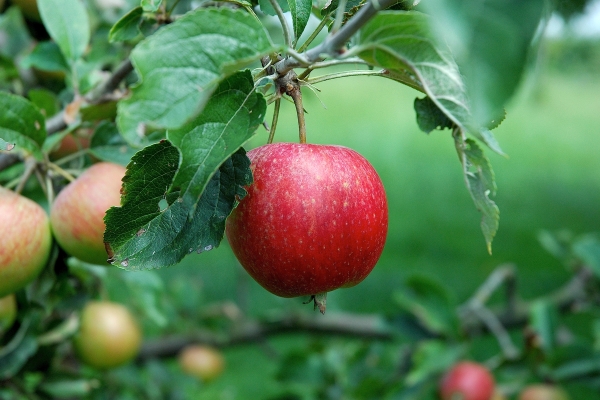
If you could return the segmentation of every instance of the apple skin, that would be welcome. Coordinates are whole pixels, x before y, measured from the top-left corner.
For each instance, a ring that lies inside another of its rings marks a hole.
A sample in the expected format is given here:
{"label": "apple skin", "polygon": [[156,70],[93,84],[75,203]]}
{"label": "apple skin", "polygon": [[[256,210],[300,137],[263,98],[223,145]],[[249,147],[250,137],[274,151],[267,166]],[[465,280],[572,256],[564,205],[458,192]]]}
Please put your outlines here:
{"label": "apple skin", "polygon": [[203,381],[210,381],[221,375],[224,370],[225,364],[223,357],[219,351],[210,347],[199,345],[191,345],[184,348],[180,353],[178,358],[179,364],[184,372]]}
{"label": "apple skin", "polygon": [[52,238],[49,221],[46,211],[35,202],[10,190],[0,187],[0,237],[2,241],[0,248],[0,298],[13,293],[22,288],[35,279],[47,263],[50,253],[52,242]]}
{"label": "apple skin", "polygon": [[102,162],[93,165],[74,181],[65,187],[56,198],[50,213],[50,220],[55,238],[62,248],[69,254],[85,262],[102,265],[107,264],[108,256],[105,249],[103,238],[105,227],[103,219],[107,210],[111,207],[120,205],[120,197],[121,181],[126,171],[123,166],[106,162]]}
{"label": "apple skin", "polygon": [[79,330],[74,339],[75,350],[80,359],[86,364],[99,369],[110,369],[127,363],[137,355],[141,346],[142,336],[140,329],[132,315],[126,307],[121,304],[103,301],[93,301],[86,304],[80,315],[80,325]]}
{"label": "apple skin", "polygon": [[75,134],[67,134],[50,154],[50,160],[56,160],[62,158],[75,153],[84,149],[89,148],[91,139],[91,131],[80,131]]}
{"label": "apple skin", "polygon": [[440,398],[443,400],[453,400],[459,398],[462,400],[491,400],[495,387],[495,382],[493,377],[486,367],[478,363],[467,361],[463,361],[454,365],[444,376],[440,384]]}
{"label": "apple skin", "polygon": [[552,385],[546,384],[533,384],[524,388],[521,392],[518,399],[521,400],[569,400],[569,396],[560,388]]}
{"label": "apple skin", "polygon": [[365,158],[353,150],[340,146],[290,143],[276,143],[259,147],[248,152],[255,182],[247,188],[248,194],[233,211],[226,223],[226,235],[236,257],[251,276],[268,291],[282,297],[311,296],[358,284],[370,273],[381,255],[386,239],[388,223],[387,201],[383,185],[375,170]]}
{"label": "apple skin", "polygon": [[15,294],[11,294],[0,298],[0,337],[11,328],[16,319],[17,313],[17,306]]}

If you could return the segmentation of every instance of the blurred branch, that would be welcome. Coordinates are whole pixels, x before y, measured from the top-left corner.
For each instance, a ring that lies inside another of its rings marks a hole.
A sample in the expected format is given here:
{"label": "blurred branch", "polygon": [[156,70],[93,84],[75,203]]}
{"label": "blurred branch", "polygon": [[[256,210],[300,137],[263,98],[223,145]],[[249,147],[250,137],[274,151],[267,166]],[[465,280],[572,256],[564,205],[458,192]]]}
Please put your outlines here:
{"label": "blurred branch", "polygon": [[[186,346],[199,343],[217,347],[225,347],[262,342],[270,337],[286,334],[299,333],[346,336],[372,340],[394,340],[395,332],[382,316],[340,313],[319,317],[303,314],[291,314],[276,319],[262,320],[247,320],[234,325],[229,333],[200,330],[191,334],[165,337],[144,342],[137,361],[143,361],[151,358],[174,357]],[[507,329],[524,326],[528,323],[530,302],[519,301],[514,294],[508,298],[508,307],[497,310],[488,309],[484,304],[497,289],[507,284],[513,293],[516,280],[513,264],[496,269],[474,295],[459,311],[463,330],[474,336],[483,332],[490,332],[496,336],[506,358],[518,357],[518,349],[511,341]],[[588,268],[582,268],[571,280],[547,298],[562,312],[568,312],[576,305],[586,300],[586,288],[594,275]],[[434,332],[430,332],[432,337],[440,336]]]}
{"label": "blurred branch", "polygon": [[252,321],[245,321],[228,335],[219,334],[206,331],[199,331],[191,335],[174,336],[148,341],[143,345],[137,360],[144,360],[157,357],[171,357],[177,355],[181,349],[191,344],[200,343],[216,347],[225,347],[256,342],[260,342],[269,337],[285,334],[302,332],[314,334],[349,336],[373,340],[389,340],[393,339],[393,333],[382,317],[375,315],[335,314],[324,317],[315,317],[302,314],[293,314],[274,320]]}
{"label": "blurred branch", "polygon": [[[90,104],[101,100],[104,96],[113,92],[133,69],[133,66],[128,58],[118,66],[107,79],[88,95],[86,99]],[[64,119],[65,110],[64,109],[46,120],[45,123],[47,134],[51,135],[61,131],[67,127],[67,125]],[[17,163],[20,159],[17,154],[9,153],[0,153],[0,171],[1,171]]]}

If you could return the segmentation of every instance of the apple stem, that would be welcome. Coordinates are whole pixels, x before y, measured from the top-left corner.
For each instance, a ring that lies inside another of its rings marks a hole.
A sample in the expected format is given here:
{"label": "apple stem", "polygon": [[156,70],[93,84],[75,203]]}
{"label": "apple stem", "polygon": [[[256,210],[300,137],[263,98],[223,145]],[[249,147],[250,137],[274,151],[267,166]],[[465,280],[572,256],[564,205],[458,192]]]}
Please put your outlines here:
{"label": "apple stem", "polygon": [[278,120],[279,111],[280,111],[281,98],[277,98],[275,101],[273,115],[272,123],[269,132],[267,143],[270,144],[273,142]]}
{"label": "apple stem", "polygon": [[297,81],[292,90],[288,90],[286,93],[293,99],[295,106],[298,120],[299,134],[299,141],[302,145],[306,143],[306,129],[304,111],[300,86]]}
{"label": "apple stem", "polygon": [[326,310],[326,306],[327,292],[323,292],[323,293],[316,294],[311,296],[309,300],[305,303],[303,304],[306,304],[312,301],[314,304],[314,311],[318,308],[320,312],[324,315]]}
{"label": "apple stem", "polygon": [[285,93],[292,98],[295,106],[298,120],[299,132],[299,142],[303,144],[306,143],[306,133],[305,116],[304,118],[305,111],[303,106],[301,89],[300,86],[300,82],[296,73],[292,70],[275,80],[278,88],[278,93],[281,94]]}

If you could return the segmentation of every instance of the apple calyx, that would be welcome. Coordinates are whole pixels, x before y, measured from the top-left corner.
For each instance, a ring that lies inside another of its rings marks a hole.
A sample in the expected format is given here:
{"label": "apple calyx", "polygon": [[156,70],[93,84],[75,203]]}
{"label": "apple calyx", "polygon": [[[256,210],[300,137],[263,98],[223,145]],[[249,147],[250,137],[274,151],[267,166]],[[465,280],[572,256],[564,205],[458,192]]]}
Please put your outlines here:
{"label": "apple calyx", "polygon": [[311,302],[315,303],[314,304],[314,310],[319,310],[324,316],[326,309],[327,292],[317,294],[313,295],[312,294],[308,301],[307,301],[302,304],[307,304]]}

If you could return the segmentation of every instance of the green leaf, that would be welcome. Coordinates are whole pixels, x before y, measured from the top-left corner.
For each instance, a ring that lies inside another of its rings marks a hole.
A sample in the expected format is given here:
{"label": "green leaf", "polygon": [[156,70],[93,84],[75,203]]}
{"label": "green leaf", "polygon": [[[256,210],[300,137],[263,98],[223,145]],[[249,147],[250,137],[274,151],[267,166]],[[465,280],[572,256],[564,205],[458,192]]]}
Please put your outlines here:
{"label": "green leaf", "polygon": [[262,95],[254,92],[252,74],[247,70],[233,75],[221,83],[207,104],[203,112],[194,119],[179,129],[168,131],[167,138],[181,151],[182,161],[180,169],[175,179],[174,186],[180,188],[183,197],[186,202],[194,202],[200,196],[210,177],[218,167],[251,137],[262,122],[266,112],[266,103]]}
{"label": "green leaf", "polygon": [[221,8],[219,9],[199,9],[188,14],[160,30],[139,44],[132,52],[131,58],[141,81],[132,91],[132,96],[119,103],[117,123],[126,140],[136,146],[145,143],[146,124],[171,129],[178,128],[201,111],[220,81],[237,70],[258,60],[276,49],[259,21],[244,11]]}
{"label": "green leaf", "polygon": [[66,59],[72,61],[81,57],[85,51],[90,39],[90,27],[88,15],[86,9],[81,0],[37,0],[38,6],[43,23],[51,38],[57,43]]}
{"label": "green leaf", "polygon": [[136,151],[126,143],[113,123],[106,121],[102,121],[96,129],[90,143],[90,153],[96,157],[102,160],[126,166],[130,162]]}
{"label": "green leaf", "polygon": [[455,137],[456,148],[462,163],[465,180],[466,185],[478,211],[482,214],[481,227],[487,245],[488,251],[491,255],[492,243],[493,239],[498,229],[499,223],[499,210],[496,204],[488,197],[495,194],[496,188],[494,174],[488,159],[476,142],[470,139],[463,140],[460,135]]}
{"label": "green leaf", "polygon": [[555,333],[557,326],[558,316],[557,311],[554,305],[548,301],[544,300],[536,300],[531,306],[529,310],[530,318],[530,325],[537,335],[538,335],[541,348],[547,353],[552,351],[555,346]]}
{"label": "green leaf", "polygon": [[394,301],[402,308],[414,315],[424,327],[425,327],[431,332],[448,335],[455,333],[458,326],[458,322],[454,310],[456,305],[451,298],[450,294],[444,286],[428,277],[415,275],[407,279],[404,287],[394,293]]}
{"label": "green leaf", "polygon": [[439,42],[447,43],[454,55],[464,77],[471,102],[471,111],[480,125],[487,125],[487,121],[494,118],[514,93],[520,82],[530,54],[531,44],[544,16],[546,4],[545,0],[534,0],[524,1],[488,0],[484,2],[477,0],[432,0],[423,2],[423,6],[432,17],[431,25],[440,38]]}
{"label": "green leaf", "polygon": [[244,71],[231,76],[220,84],[201,114],[181,128],[167,132],[169,140],[147,147],[135,155],[129,165],[124,182],[125,195],[121,208],[112,208],[107,212],[105,240],[113,251],[113,264],[129,269],[142,269],[157,268],[174,264],[193,251],[207,251],[219,245],[224,235],[225,220],[236,204],[236,197],[241,198],[245,195],[244,187],[252,182],[248,159],[240,146],[251,136],[264,118],[266,104],[262,95],[255,93],[250,72]]}
{"label": "green leaf", "polygon": [[7,345],[0,348],[0,379],[9,379],[18,373],[26,362],[35,354],[38,348],[37,342],[35,337],[31,331],[33,326],[38,322],[36,318],[28,315],[22,322],[17,332]]}
{"label": "green leaf", "polygon": [[598,236],[594,234],[589,234],[578,238],[573,244],[572,247],[573,253],[588,267],[592,270],[597,277],[600,277],[600,240]]}
{"label": "green leaf", "polygon": [[141,32],[139,28],[143,18],[143,13],[144,11],[142,7],[136,7],[123,16],[120,20],[116,22],[109,32],[109,42],[113,43],[116,42],[120,42],[130,40],[136,38]]}
{"label": "green leaf", "polygon": [[465,350],[464,346],[460,345],[450,345],[444,342],[437,340],[421,341],[413,356],[413,364],[410,372],[405,380],[408,385],[415,385],[425,381],[430,380],[442,372],[447,370],[461,358],[464,356]]}
{"label": "green leaf", "polygon": [[[38,108],[29,101],[22,97],[4,92],[0,92],[0,110],[3,110],[0,114],[0,127],[11,130],[30,139],[40,147],[46,138],[45,120]],[[6,140],[8,138],[2,137]]]}
{"label": "green leaf", "polygon": [[[226,218],[233,208],[242,186],[251,183],[249,161],[242,149],[223,164],[210,180],[196,207],[192,207],[177,197],[177,192],[161,195],[161,189],[174,175],[176,167],[175,160],[177,149],[166,140],[147,147],[136,155],[128,167],[125,183],[125,197],[121,208],[114,207],[109,210],[105,218],[107,229],[105,233],[105,241],[113,252],[111,262],[123,268],[132,270],[158,268],[175,264],[188,254],[194,251],[202,252],[211,250],[219,244],[223,237]],[[160,202],[165,201],[168,207],[160,209]],[[193,215],[189,216],[190,210],[195,210]],[[148,168],[154,173],[147,173]],[[153,165],[145,165],[149,161]]]}
{"label": "green leaf", "polygon": [[147,317],[160,327],[166,326],[168,321],[164,315],[159,304],[161,299],[164,295],[165,289],[164,284],[160,276],[156,273],[152,271],[147,271],[142,274],[125,273],[120,275],[127,285],[132,298],[135,304],[141,311],[144,317]]}
{"label": "green leaf", "polygon": [[287,0],[292,17],[293,26],[296,42],[298,41],[305,29],[311,14],[312,6],[312,0]]}
{"label": "green leaf", "polygon": [[78,379],[73,379],[71,380],[66,380],[46,381],[39,386],[39,390],[55,399],[62,399],[83,398],[90,394],[97,386],[97,382],[92,380]]}
{"label": "green leaf", "polygon": [[15,143],[11,143],[7,142],[3,139],[0,136],[0,150],[5,151],[10,151],[15,148]]}
{"label": "green leaf", "polygon": [[33,40],[30,35],[19,8],[15,6],[9,8],[2,14],[0,14],[0,37],[2,37],[2,45],[0,45],[0,53],[8,58],[13,59],[24,50],[30,48]]}
{"label": "green leaf", "polygon": [[418,127],[424,132],[429,133],[435,129],[442,130],[447,128],[451,130],[454,125],[452,121],[441,111],[429,97],[422,98],[424,99],[415,98],[414,107],[416,112]]}
{"label": "green leaf", "polygon": [[157,12],[162,2],[162,0],[141,0],[141,6],[144,12]]}
{"label": "green leaf", "polygon": [[[271,16],[275,16],[277,15],[269,0],[258,0],[258,3],[261,10],[264,13]],[[277,0],[277,2],[281,8],[283,12],[286,12],[290,11],[288,0]]]}
{"label": "green leaf", "polygon": [[421,13],[409,11],[385,11],[378,14],[367,23],[360,31],[358,44],[348,52],[356,55],[372,65],[379,66],[389,71],[391,77],[425,93],[438,108],[456,125],[462,130],[469,133],[483,142],[499,154],[503,153],[491,132],[474,121],[470,108],[470,104],[460,72],[448,49],[437,43],[429,27],[431,21],[429,17]]}
{"label": "green leaf", "polygon": [[[345,10],[345,14],[353,14],[361,7],[366,4],[366,0],[347,0]],[[325,15],[331,12],[336,11],[339,5],[339,0],[330,0],[325,4],[325,8],[322,9],[322,14]]]}
{"label": "green leaf", "polygon": [[60,109],[60,104],[58,99],[55,93],[49,90],[45,89],[32,89],[28,91],[27,96],[34,105],[39,108],[41,113],[46,117],[52,116],[56,114]]}
{"label": "green leaf", "polygon": [[48,41],[38,43],[31,53],[24,57],[20,64],[24,68],[34,67],[41,70],[50,71],[61,71],[68,72],[70,69],[60,49],[56,43]]}
{"label": "green leaf", "polygon": [[101,102],[101,103],[87,105],[83,106],[80,110],[81,116],[82,121],[91,121],[110,120],[114,120],[117,110],[117,101],[110,100],[110,101]]}

